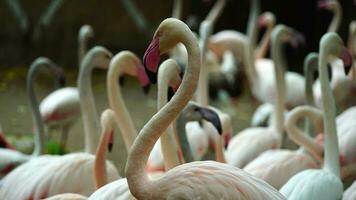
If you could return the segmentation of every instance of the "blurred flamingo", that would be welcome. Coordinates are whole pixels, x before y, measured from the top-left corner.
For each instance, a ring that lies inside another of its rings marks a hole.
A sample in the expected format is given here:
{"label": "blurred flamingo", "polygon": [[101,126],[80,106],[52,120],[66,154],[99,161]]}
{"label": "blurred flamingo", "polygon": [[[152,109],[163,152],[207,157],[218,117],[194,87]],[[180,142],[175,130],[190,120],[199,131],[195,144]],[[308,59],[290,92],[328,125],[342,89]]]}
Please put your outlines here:
{"label": "blurred flamingo", "polygon": [[323,169],[318,170],[312,169],[302,171],[295,175],[279,190],[289,199],[341,199],[343,192],[343,185],[340,179],[340,168],[339,157],[338,142],[335,116],[336,114],[335,103],[329,82],[327,67],[327,62],[336,57],[346,55],[344,50],[343,43],[339,36],[334,33],[327,33],[320,39],[319,54],[319,61],[318,65],[319,73],[322,89],[323,111],[325,139],[324,152],[325,152]]}
{"label": "blurred flamingo", "polygon": [[[18,167],[5,177],[2,181],[2,186],[0,189],[0,196],[6,199],[40,199],[63,193],[76,193],[87,196],[91,194],[96,189],[92,180],[94,169],[95,155],[91,154],[91,148],[95,147],[94,145],[90,146],[88,142],[95,142],[94,135],[90,135],[89,131],[85,131],[87,152],[67,154],[63,156],[53,156],[45,155],[37,157]],[[84,58],[81,67],[80,76],[89,74],[94,67],[107,68],[108,65],[111,58],[111,53],[103,47],[97,47],[90,49]],[[119,177],[117,170],[111,162],[107,162],[106,167],[108,182],[115,180]],[[84,81],[79,78],[79,88],[82,90]],[[81,104],[91,105],[85,99],[81,101]],[[39,140],[43,141],[43,135],[39,135],[41,136]],[[90,109],[89,105],[85,109]],[[86,111],[84,108],[82,112]],[[44,142],[38,142],[41,144]]]}

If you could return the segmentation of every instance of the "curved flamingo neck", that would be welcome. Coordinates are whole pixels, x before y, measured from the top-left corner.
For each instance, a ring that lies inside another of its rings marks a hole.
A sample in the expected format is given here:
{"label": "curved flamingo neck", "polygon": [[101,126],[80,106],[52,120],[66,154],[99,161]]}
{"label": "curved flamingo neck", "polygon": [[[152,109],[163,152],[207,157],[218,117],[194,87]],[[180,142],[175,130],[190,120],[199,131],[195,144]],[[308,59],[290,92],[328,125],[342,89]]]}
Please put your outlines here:
{"label": "curved flamingo neck", "polygon": [[38,156],[44,154],[45,152],[43,147],[44,143],[44,134],[45,132],[43,122],[40,114],[38,101],[34,92],[34,87],[33,83],[36,78],[39,71],[44,68],[50,68],[50,64],[48,60],[43,58],[39,58],[34,61],[30,67],[27,77],[27,95],[28,93],[30,107],[35,126],[34,128],[35,133],[34,142],[35,143],[33,153],[32,151],[32,156]]}
{"label": "curved flamingo neck", "polygon": [[[313,86],[314,76],[313,78],[314,73],[317,69],[318,63],[318,54],[316,53],[311,53],[305,58],[304,62],[304,66],[305,86],[305,93],[306,101],[307,105],[314,107],[315,107],[315,103],[313,93]],[[305,130],[308,136],[311,136],[313,133],[313,128],[311,125],[310,121],[307,119],[305,121]]]}
{"label": "curved flamingo neck", "polygon": [[[107,74],[107,88],[109,103],[110,107],[114,110],[116,118],[116,122],[120,129],[122,136],[124,140],[127,151],[129,152],[138,132],[135,127],[129,112],[124,102],[121,91],[121,87],[117,82],[118,78],[122,71],[124,67],[130,66],[132,67],[136,67],[135,64],[139,62],[138,58],[132,53],[128,51],[122,51],[116,55],[111,61],[108,73]],[[136,62],[132,62],[134,58]]]}
{"label": "curved flamingo neck", "polygon": [[99,134],[99,122],[95,105],[95,102],[92,90],[91,81],[91,76],[92,72],[95,67],[91,62],[91,55],[87,55],[82,61],[79,73],[78,82],[79,97],[81,102],[80,104],[81,108],[83,123],[84,128],[85,144],[85,150],[86,152],[94,154],[95,152],[97,138]]}
{"label": "curved flamingo neck", "polygon": [[274,128],[278,135],[277,136],[279,140],[279,148],[281,145],[283,140],[284,122],[285,97],[285,76],[284,78],[286,62],[283,55],[282,40],[281,42],[280,34],[284,34],[281,32],[279,32],[276,28],[276,32],[273,33],[272,36],[271,52],[274,63],[275,73],[275,77],[276,97],[274,105],[275,119]]}
{"label": "curved flamingo neck", "polygon": [[109,147],[109,151],[110,149],[113,141],[115,125],[115,116],[114,112],[110,109],[107,109],[102,113],[101,118],[101,125],[102,131],[99,144],[98,145],[96,152],[94,166],[94,173],[95,183],[96,189],[97,189],[103,186],[107,183],[106,164],[107,147]]}
{"label": "curved flamingo neck", "polygon": [[78,65],[80,66],[83,59],[85,55],[88,50],[88,42],[91,37],[93,37],[94,34],[92,29],[91,26],[87,25],[85,25],[80,28],[80,29],[78,37]]}
{"label": "curved flamingo neck", "polygon": [[314,122],[316,128],[320,128],[322,126],[317,122],[321,122],[322,115],[321,111],[315,108],[308,106],[301,106],[297,108],[290,111],[289,116],[286,122],[286,129],[289,137],[295,142],[302,147],[309,151],[318,161],[322,162],[323,160],[323,147],[314,141],[309,135],[303,134],[301,130],[298,128],[297,124],[298,120],[304,116],[308,118]]}
{"label": "curved flamingo neck", "polygon": [[329,84],[329,80],[327,66],[328,58],[330,55],[330,48],[327,43],[325,36],[321,40],[320,45],[319,52],[320,50],[319,57],[319,65],[318,67],[321,85],[322,104],[324,113],[323,120],[324,118],[324,136],[325,134],[324,149],[325,154],[324,159],[324,168],[339,177],[340,175],[339,151],[338,148],[338,141],[336,129],[336,123],[335,118],[336,114],[335,101]]}
{"label": "curved flamingo neck", "polygon": [[126,174],[129,187],[132,194],[139,199],[150,199],[154,194],[155,182],[149,180],[148,176],[145,170],[146,163],[149,155],[155,143],[163,132],[184,108],[192,97],[197,86],[197,78],[199,77],[200,65],[200,56],[199,47],[194,36],[190,31],[188,27],[178,27],[180,28],[184,28],[184,34],[181,42],[185,45],[188,53],[188,63],[182,83],[175,95],[164,107],[151,118],[141,130],[133,145],[130,154],[129,152],[126,168]]}
{"label": "curved flamingo neck", "polygon": [[[173,59],[169,59],[164,62],[161,65],[158,72],[158,105],[157,107],[158,111],[166,105],[168,101],[167,91],[171,80],[179,78],[179,66]],[[177,166],[180,164],[179,158],[177,153],[178,149],[175,141],[173,129],[174,129],[172,123],[165,132],[161,135],[160,139],[161,143],[161,147],[164,159],[165,170],[168,170]],[[171,122],[174,123],[176,122]]]}
{"label": "curved flamingo neck", "polygon": [[340,25],[342,17],[342,9],[338,1],[335,1],[335,8],[333,10],[333,17],[331,22],[328,28],[328,32],[338,32]]}
{"label": "curved flamingo neck", "polygon": [[254,51],[256,51],[256,55],[255,57],[256,59],[260,59],[266,57],[269,45],[272,32],[272,31],[274,27],[274,23],[272,23],[267,26],[267,29],[264,34],[261,41],[260,42],[257,49]]}
{"label": "curved flamingo neck", "polygon": [[184,115],[179,115],[176,121],[178,136],[179,142],[181,146],[180,147],[184,160],[183,162],[186,163],[195,161],[194,160],[194,158],[192,154],[192,150],[191,150],[187,136],[186,130],[185,128],[188,121],[187,120]]}
{"label": "curved flamingo neck", "polygon": [[95,185],[96,189],[98,189],[103,186],[107,183],[106,164],[107,147],[109,142],[110,132],[106,131],[104,131],[100,139],[98,147],[96,153],[95,161],[94,166]]}

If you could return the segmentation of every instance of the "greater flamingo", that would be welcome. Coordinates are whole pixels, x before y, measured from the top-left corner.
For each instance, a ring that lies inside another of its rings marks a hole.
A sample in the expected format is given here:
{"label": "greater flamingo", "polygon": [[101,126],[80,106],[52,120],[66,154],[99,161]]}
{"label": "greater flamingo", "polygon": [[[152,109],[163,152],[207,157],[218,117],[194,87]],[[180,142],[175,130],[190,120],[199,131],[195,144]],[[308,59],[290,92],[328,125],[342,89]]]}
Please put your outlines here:
{"label": "greater flamingo", "polygon": [[[156,143],[149,157],[147,164],[147,168],[148,172],[159,171],[159,170],[163,171],[168,170],[180,164],[180,160],[177,154],[178,149],[176,139],[177,141],[176,129],[172,124]],[[158,74],[158,86],[157,103],[158,103],[157,110],[161,109],[168,101],[168,96],[167,92],[171,87],[174,92],[178,89],[181,80],[180,74],[182,74],[181,69],[177,63],[177,62],[172,59],[168,59],[162,63],[159,69]],[[202,138],[203,140],[207,137],[203,137],[205,138]],[[206,147],[208,142],[206,141]]]}
{"label": "greater flamingo", "polygon": [[[56,90],[43,99],[40,104],[40,111],[42,118],[46,124],[50,127],[58,127],[62,128],[60,145],[63,147],[65,147],[68,135],[68,132],[71,127],[80,116],[80,112],[79,93],[77,88],[71,87],[64,87]],[[94,34],[91,25],[84,25],[79,29],[78,42],[78,65],[80,65],[84,56],[88,49],[87,44],[89,39],[93,37]]]}
{"label": "greater flamingo", "polygon": [[43,146],[43,141],[42,137],[44,134],[44,130],[43,123],[39,114],[37,99],[34,93],[33,82],[37,76],[39,71],[44,68],[44,69],[48,68],[51,72],[57,79],[61,76],[61,72],[59,68],[49,59],[44,57],[39,57],[32,63],[30,69],[28,73],[27,84],[27,91],[32,112],[32,115],[35,126],[34,144],[34,149],[32,155],[27,155],[13,149],[9,149],[1,148],[0,151],[0,175],[1,177],[7,174],[13,169],[19,165],[30,160],[31,158],[36,157],[44,153]]}
{"label": "greater flamingo", "polygon": [[[301,151],[293,151],[285,149],[277,149],[275,150],[269,150],[264,152],[245,166],[243,169],[251,174],[264,180],[273,186],[277,189],[279,189],[288,181],[290,177],[303,170],[311,168],[317,168],[318,164],[313,158],[305,154]],[[285,68],[285,61],[279,57],[280,53],[280,49],[276,48],[272,43],[272,56],[275,65],[281,68]],[[290,37],[291,33],[289,29],[283,28],[278,32],[273,31],[272,36],[281,38],[286,37]],[[296,129],[295,124],[295,118],[294,121],[287,122],[287,128],[293,125],[293,129],[288,129],[292,131]],[[276,76],[278,85],[282,85],[281,90],[285,90],[284,89],[283,73],[282,76],[282,81],[278,81],[278,76]],[[284,92],[279,92],[277,88],[278,94],[282,96]],[[284,122],[283,117],[281,123],[284,128]]]}
{"label": "greater flamingo", "polygon": [[327,32],[338,32],[339,28],[342,18],[342,8],[340,4],[337,0],[320,0],[318,3],[318,8],[328,10],[333,12],[333,16],[332,21],[331,21],[327,30]]}
{"label": "greater flamingo", "polygon": [[276,73],[272,75],[276,79],[274,84],[276,93],[276,97],[274,105],[274,121],[267,127],[252,127],[243,130],[231,139],[226,152],[226,158],[228,163],[238,167],[243,167],[263,152],[267,150],[281,147],[283,134],[284,121],[285,93],[285,74],[284,76],[285,61],[282,55],[282,43],[287,39],[293,37],[293,30],[283,25],[279,25],[273,30],[272,37],[271,52],[275,63],[270,71]]}
{"label": "greater flamingo", "polygon": [[[114,133],[116,126],[115,117],[115,113],[111,109],[107,109],[102,112],[101,118],[101,125],[102,131],[99,144],[96,151],[94,167],[94,177],[95,185],[96,189],[98,189],[107,183],[106,164],[106,154],[107,150],[111,152],[113,146],[114,138]],[[85,196],[73,193],[65,193],[46,198],[46,200],[77,200],[88,199]]]}
{"label": "greater flamingo", "polygon": [[[95,146],[88,146],[92,148],[86,148],[88,152],[82,153],[73,153],[62,156],[53,156],[45,155],[37,157],[18,167],[5,177],[2,181],[2,186],[0,189],[0,196],[6,199],[39,199],[58,194],[72,192],[88,196],[96,189],[92,180],[95,157],[90,150]],[[108,65],[111,58],[111,53],[103,47],[93,47],[85,56],[81,65],[81,74],[85,73],[87,76],[94,67],[107,68]],[[114,165],[107,161],[106,168],[108,176],[108,182],[115,180],[119,177],[118,173]],[[89,132],[85,131],[86,143],[96,141],[92,137]],[[81,103],[86,105],[90,105],[84,99]],[[39,140],[43,141],[43,135],[40,135]],[[89,106],[82,110],[82,112],[86,109],[90,109]],[[79,84],[81,89],[83,85]],[[44,142],[38,142],[41,144]]]}
{"label": "greater flamingo", "polygon": [[[158,180],[150,181],[145,171],[145,167],[149,154],[155,143],[163,132],[184,108],[192,97],[196,88],[201,64],[199,47],[195,37],[186,25],[178,20],[170,18],[165,20],[161,23],[156,31],[152,41],[145,54],[144,59],[144,65],[149,77],[155,79],[160,55],[168,52],[177,42],[181,42],[186,46],[188,54],[188,63],[182,83],[178,90],[170,102],[154,115],[143,128],[135,141],[129,154],[126,169],[127,182],[131,193],[138,199],[194,199],[198,198],[203,199],[239,199],[243,198],[248,199],[285,199],[276,190],[264,182],[235,167],[212,161],[199,162],[200,161],[183,164],[168,171]],[[200,115],[201,109],[196,109],[195,115]]]}
{"label": "greater flamingo", "polygon": [[327,62],[331,59],[341,55],[345,57],[343,49],[343,43],[339,36],[335,33],[327,33],[320,39],[318,68],[322,89],[323,111],[323,115],[325,139],[324,152],[325,152],[323,169],[317,170],[310,169],[301,172],[292,177],[280,190],[287,198],[292,200],[297,199],[326,199],[324,200],[333,199],[342,199],[343,185],[340,179],[340,168],[338,146],[338,141],[336,128],[335,111],[335,103],[329,82],[327,67]]}

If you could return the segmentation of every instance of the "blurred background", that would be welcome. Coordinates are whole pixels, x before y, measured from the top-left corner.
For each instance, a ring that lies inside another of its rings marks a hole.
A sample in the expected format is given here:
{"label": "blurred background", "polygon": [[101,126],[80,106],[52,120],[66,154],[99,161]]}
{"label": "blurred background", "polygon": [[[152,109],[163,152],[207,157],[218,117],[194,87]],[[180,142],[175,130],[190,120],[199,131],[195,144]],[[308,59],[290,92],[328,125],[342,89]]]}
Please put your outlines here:
{"label": "blurred background", "polygon": [[[89,41],[90,47],[97,45],[105,46],[115,54],[122,50],[131,50],[141,58],[151,39],[154,30],[161,21],[171,15],[173,1],[161,0],[153,0],[149,1],[139,0],[133,1],[136,5],[146,23],[140,27],[132,19],[123,5],[124,0],[78,0],[74,1],[58,0],[1,0],[0,5],[0,22],[1,26],[0,37],[0,123],[5,134],[20,147],[29,152],[32,147],[32,122],[28,104],[25,83],[27,70],[32,61],[39,56],[47,56],[64,69],[68,86],[75,86],[78,72],[77,50],[78,32],[81,26],[85,24],[92,25],[94,32],[94,38]],[[304,34],[307,44],[296,49],[287,47],[287,55],[289,70],[302,72],[302,65],[305,55],[311,51],[317,51],[320,37],[325,33],[332,17],[331,12],[317,8],[318,0],[296,0],[292,1],[264,0],[261,4],[261,11],[272,11],[276,16],[277,24],[283,23],[292,27]],[[122,91],[128,108],[134,120],[136,126],[139,130],[154,112],[156,107],[156,90],[154,86],[147,97],[143,94],[136,80],[129,78]],[[215,32],[226,29],[231,29],[245,32],[249,13],[250,0],[229,0],[213,31]],[[205,17],[215,2],[211,0],[184,0],[183,20],[195,21],[197,25],[191,27],[196,32],[199,24]],[[247,95],[243,95],[235,104],[233,111],[228,112],[233,115],[235,133],[247,127],[252,113],[258,104],[251,104],[251,100]],[[93,74],[93,86],[97,105],[98,113],[108,107],[106,89],[106,70],[95,70]],[[354,0],[339,0],[343,10],[343,17],[339,33],[342,38],[347,42],[348,26],[351,20],[356,19],[356,6]],[[83,135],[81,120],[70,131],[68,148],[72,151],[83,149]],[[36,94],[38,99],[42,99],[53,89],[51,76],[45,73],[36,80]],[[116,134],[114,153],[110,156],[122,171],[126,156],[126,152],[120,135]],[[24,136],[30,139],[19,139]],[[219,102],[212,102],[218,106]]]}

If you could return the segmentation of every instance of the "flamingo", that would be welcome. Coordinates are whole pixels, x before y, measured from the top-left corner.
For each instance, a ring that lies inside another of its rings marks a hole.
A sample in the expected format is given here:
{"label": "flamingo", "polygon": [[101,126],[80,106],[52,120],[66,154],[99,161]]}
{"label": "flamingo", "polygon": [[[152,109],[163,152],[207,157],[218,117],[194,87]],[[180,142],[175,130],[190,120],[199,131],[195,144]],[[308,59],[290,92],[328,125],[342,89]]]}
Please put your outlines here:
{"label": "flamingo", "polygon": [[337,0],[320,0],[318,4],[319,9],[323,9],[328,10],[333,12],[333,17],[331,22],[329,25],[327,32],[338,32],[342,18],[342,8],[340,4]]}
{"label": "flamingo", "polygon": [[[101,119],[101,123],[102,131],[99,144],[96,152],[96,156],[94,166],[94,175],[95,185],[96,189],[98,189],[107,183],[106,166],[106,153],[107,149],[111,152],[113,146],[114,138],[114,132],[116,125],[115,119],[115,115],[114,111],[110,109],[107,109],[102,112]],[[88,199],[85,196],[73,193],[65,193],[46,198],[46,200],[66,200],[64,199],[73,200],[77,200]]]}
{"label": "flamingo", "polygon": [[[308,149],[311,149],[311,152],[314,157],[308,156],[302,148],[296,151],[286,150],[287,149],[274,150],[270,150],[263,153],[244,167],[244,170],[266,181],[277,189],[279,189],[295,174],[303,170],[313,168],[319,168],[319,162],[323,161],[321,155],[323,151],[321,147],[317,145],[307,137],[302,135],[297,128],[296,123],[301,115],[306,115],[317,121],[317,117],[314,116],[318,114],[321,116],[320,112],[313,110],[308,110],[304,106],[288,114],[287,121],[285,126],[291,138],[302,139],[298,144],[302,146],[308,146]],[[305,95],[308,103],[313,105],[313,98],[311,88],[307,88],[311,85],[313,72],[317,65],[317,60],[318,58],[316,53],[311,53],[306,57],[304,66],[306,81],[306,93]],[[311,127],[308,123],[307,133],[309,137],[311,133]],[[308,112],[314,112],[311,114]]]}
{"label": "flamingo", "polygon": [[[341,169],[342,179],[346,178],[346,174],[350,174],[350,167],[355,163],[356,159],[354,153],[356,150],[356,143],[354,143],[356,135],[354,119],[356,112],[356,108],[355,106],[348,109],[339,115],[337,116],[336,120],[338,137],[339,145],[339,149],[341,160],[341,164],[342,168]],[[312,75],[317,65],[318,54],[312,52],[308,57],[312,65],[305,69],[306,79],[306,90],[307,90],[306,94],[307,100],[309,105],[314,106],[314,99],[312,91]],[[322,155],[322,151],[319,150],[317,154]],[[318,146],[317,144],[313,144],[313,146]],[[303,140],[310,140],[308,138]],[[315,148],[321,148],[320,146]],[[310,127],[307,128],[310,129]]]}
{"label": "flamingo", "polygon": [[[38,71],[43,68],[48,68],[52,72],[56,79],[60,79],[62,76],[61,70],[49,59],[44,57],[38,57],[32,64],[30,69],[28,73],[27,85],[27,89],[29,97],[30,105],[32,112],[33,119],[36,125],[34,141],[35,145],[35,149],[33,151],[32,155],[27,155],[20,152],[12,148],[6,148],[8,149],[2,148],[0,150],[0,175],[1,177],[5,175],[19,165],[28,161],[31,159],[44,153],[44,150],[42,149],[43,145],[41,137],[44,133],[43,125],[38,112],[38,108],[37,100],[34,93],[33,85],[33,81],[37,75]],[[9,143],[4,143],[7,145]]]}
{"label": "flamingo", "polygon": [[129,51],[122,51],[113,57],[109,65],[109,70],[107,74],[107,90],[109,102],[110,107],[114,110],[116,118],[116,122],[121,132],[127,151],[129,151],[132,144],[137,134],[137,131],[135,127],[129,112],[126,107],[122,96],[121,89],[120,85],[117,84],[117,80],[120,76],[124,75],[128,75],[136,77],[139,81],[141,86],[145,92],[148,92],[149,86],[149,81],[147,76],[145,73],[140,60],[135,54]]}
{"label": "flamingo", "polygon": [[281,53],[283,39],[291,38],[293,34],[293,30],[283,25],[279,25],[273,30],[272,37],[272,43],[271,48],[272,54],[275,64],[273,67],[276,69],[270,71],[275,72],[274,76],[276,80],[274,86],[277,87],[273,90],[277,91],[274,110],[275,117],[275,121],[267,127],[253,127],[245,129],[240,132],[232,138],[227,148],[226,155],[227,162],[232,165],[239,167],[243,167],[263,152],[267,150],[281,147],[283,134],[284,118],[285,92],[284,87],[285,78],[284,71],[285,62]]}
{"label": "flamingo", "polygon": [[259,16],[258,23],[259,28],[266,27],[266,31],[261,40],[256,50],[255,51],[255,58],[258,59],[266,57],[267,51],[268,51],[268,47],[270,42],[271,34],[276,22],[276,18],[274,14],[271,12],[268,11],[263,13]]}
{"label": "flamingo", "polygon": [[[68,132],[71,127],[80,116],[80,112],[79,93],[77,88],[71,87],[66,87],[64,88],[58,89],[53,92],[47,96],[41,101],[40,106],[40,110],[41,116],[45,123],[50,127],[62,127],[61,139],[60,143],[62,147],[65,147],[68,135]],[[79,43],[78,52],[79,66],[84,56],[87,51],[87,44],[89,39],[93,37],[94,34],[91,25],[83,25],[80,29],[78,39],[78,45]]]}
{"label": "flamingo", "polygon": [[[90,199],[135,199],[130,192],[127,183],[127,179],[123,178],[108,184],[100,188],[94,193],[88,198]],[[216,124],[217,128],[221,127],[217,120],[217,115],[212,109],[202,107],[195,103],[191,102],[186,106],[186,108],[181,112],[186,114],[184,116],[180,115],[177,120],[183,119],[186,120],[197,120],[203,118]],[[104,182],[105,178],[105,171],[101,169],[105,168],[105,162],[103,162],[103,159],[98,160],[98,157],[97,159],[95,171],[96,179],[97,182]],[[173,162],[174,167],[178,165],[179,160],[176,152],[173,156],[176,161]],[[173,66],[166,63],[173,60],[168,60],[162,63],[162,67],[167,68],[166,66]],[[184,132],[180,132],[180,136],[181,134],[185,140],[185,142],[182,141],[182,143],[186,143],[186,133]],[[156,180],[155,174],[150,173],[149,175],[150,179]],[[161,143],[164,148],[165,142],[162,137]],[[169,139],[170,142],[173,142],[170,144],[174,144],[174,139]],[[199,110],[199,114],[196,114],[197,110]],[[159,72],[162,72],[160,67]],[[97,185],[102,186],[102,183]],[[174,149],[170,147],[169,149]],[[159,175],[162,176],[162,174]]]}
{"label": "flamingo", "polygon": [[[6,199],[40,199],[63,193],[72,192],[87,196],[91,194],[95,189],[92,179],[93,175],[93,169],[96,156],[91,153],[90,148],[86,148],[88,152],[67,154],[63,156],[53,156],[45,155],[34,158],[22,165],[18,167],[6,176],[2,181],[2,186],[0,189],[0,196]],[[90,74],[90,72],[94,67],[107,68],[108,65],[111,58],[111,53],[103,47],[97,46],[88,51],[82,62],[80,76]],[[117,170],[111,162],[107,161],[106,168],[108,178],[108,182],[115,180],[119,177]],[[86,147],[88,142],[95,142],[95,139],[93,139],[89,132],[85,131],[86,141]],[[80,103],[88,105],[87,99],[85,99]],[[38,140],[43,141],[43,135],[41,134]],[[83,89],[83,85],[79,84],[80,91]],[[79,82],[84,80],[83,78],[79,78]],[[42,148],[36,149],[38,152]],[[86,109],[90,109],[89,105]]]}
{"label": "flamingo", "polygon": [[[148,172],[161,171],[168,170],[180,164],[179,156],[177,158],[177,150],[178,150],[176,141],[177,137],[175,131],[175,129],[172,124],[156,143],[151,153],[147,163],[147,168]],[[167,88],[174,88],[171,90],[176,91],[179,86],[181,79],[180,75],[182,74],[181,69],[175,60],[171,59],[168,59],[161,64],[158,73],[158,94],[157,98],[158,100],[158,104],[157,108],[160,109],[168,102]],[[206,136],[201,139],[206,139]],[[206,141],[206,147],[208,142]],[[192,152],[198,152],[197,150]],[[189,136],[194,134],[190,134]]]}
{"label": "flamingo", "polygon": [[342,199],[343,185],[340,179],[340,168],[338,146],[338,141],[336,128],[335,111],[335,103],[329,83],[327,68],[327,63],[330,59],[341,55],[345,57],[345,53],[343,50],[343,43],[339,36],[335,33],[327,33],[320,39],[318,67],[322,89],[323,111],[324,111],[323,115],[325,138],[324,153],[325,151],[324,163],[324,167],[319,170],[311,169],[300,172],[292,177],[280,190],[287,198],[292,200],[295,199]]}
{"label": "flamingo", "polygon": [[[212,161],[197,161],[181,165],[168,171],[159,179],[150,181],[145,171],[145,167],[149,154],[155,143],[163,132],[184,108],[192,97],[196,88],[201,64],[199,47],[195,37],[186,25],[177,19],[170,18],[161,22],[153,37],[153,39],[144,56],[144,64],[147,74],[151,79],[155,79],[160,55],[169,51],[177,42],[181,42],[186,46],[188,54],[188,63],[182,83],[175,95],[170,102],[154,115],[143,128],[135,141],[129,154],[125,171],[130,192],[138,199],[216,199],[237,199],[241,198],[250,199],[285,199],[276,190],[264,182],[233,166]],[[202,109],[196,109],[195,115],[201,115]],[[214,116],[218,119],[218,115]]]}

